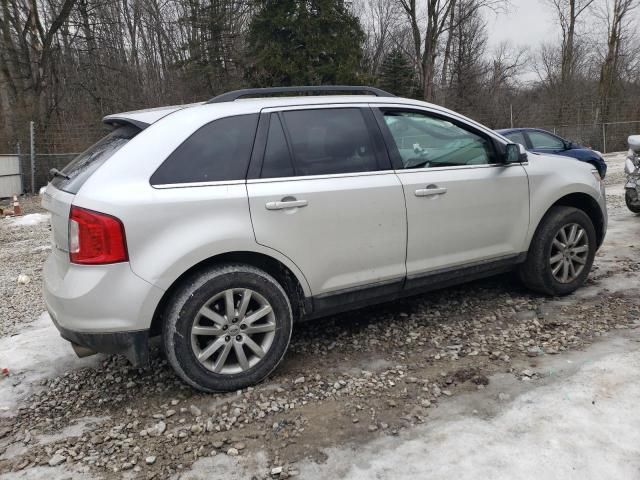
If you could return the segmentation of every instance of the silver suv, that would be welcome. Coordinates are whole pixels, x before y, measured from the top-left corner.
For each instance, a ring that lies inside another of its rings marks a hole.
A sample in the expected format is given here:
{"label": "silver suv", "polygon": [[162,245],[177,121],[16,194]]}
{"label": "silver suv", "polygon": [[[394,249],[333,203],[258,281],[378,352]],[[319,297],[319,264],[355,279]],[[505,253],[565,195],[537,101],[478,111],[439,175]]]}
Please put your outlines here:
{"label": "silver suv", "polygon": [[[591,166],[568,158],[533,154],[478,123],[436,105],[396,97],[369,87],[301,87],[230,92],[204,103],[115,114],[103,119],[114,130],[54,176],[43,195],[43,206],[51,212],[54,247],[45,265],[45,300],[53,322],[79,354],[123,352],[136,364],[148,363],[149,338],[160,335],[167,358],[181,379],[204,392],[237,390],[264,379],[284,357],[295,322],[394,299],[515,269],[529,288],[550,295],[566,295],[583,284],[604,237],[607,223],[604,190],[598,174]],[[312,90],[325,96],[301,95]]]}

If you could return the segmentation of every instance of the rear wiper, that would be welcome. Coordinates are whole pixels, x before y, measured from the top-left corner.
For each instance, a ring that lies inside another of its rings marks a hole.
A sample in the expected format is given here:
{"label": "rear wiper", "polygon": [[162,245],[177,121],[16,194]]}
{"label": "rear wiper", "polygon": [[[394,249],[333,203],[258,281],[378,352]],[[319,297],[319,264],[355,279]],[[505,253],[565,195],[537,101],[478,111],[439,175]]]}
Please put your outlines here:
{"label": "rear wiper", "polygon": [[49,171],[50,175],[53,177],[59,177],[69,180],[72,178],[62,172],[56,168],[51,168]]}

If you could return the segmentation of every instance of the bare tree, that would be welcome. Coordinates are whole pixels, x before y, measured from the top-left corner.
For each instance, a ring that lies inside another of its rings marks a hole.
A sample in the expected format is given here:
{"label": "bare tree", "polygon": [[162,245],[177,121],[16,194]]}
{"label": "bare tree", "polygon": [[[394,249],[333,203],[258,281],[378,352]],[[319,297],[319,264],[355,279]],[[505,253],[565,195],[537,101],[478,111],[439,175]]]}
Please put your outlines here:
{"label": "bare tree", "polygon": [[607,49],[601,68],[598,89],[600,105],[600,115],[603,121],[607,121],[610,113],[610,101],[621,80],[621,71],[625,43],[630,32],[630,13],[640,5],[639,0],[607,0],[606,5],[600,9],[600,14],[607,22]]}
{"label": "bare tree", "polygon": [[[65,0],[58,4],[52,2],[43,7],[35,0],[30,0],[25,2],[2,0],[0,12],[0,59],[2,74],[0,81],[3,85],[0,98],[3,115],[10,115],[14,103],[31,112],[32,118],[45,119],[47,114],[46,94],[51,78],[54,52],[57,47],[56,36],[68,18],[76,0]],[[5,122],[5,128],[10,136],[15,136],[14,126],[12,122]],[[42,19],[43,15],[49,20],[46,24]]]}
{"label": "bare tree", "polygon": [[462,0],[425,0],[426,27],[422,25],[420,5],[414,0],[397,0],[400,5],[410,26],[413,42],[414,58],[419,69],[422,89],[424,100],[433,101],[435,92],[435,82],[437,59],[440,49],[440,44],[444,35],[454,28],[458,23],[463,22],[482,8],[501,8],[507,4],[509,0],[480,0],[469,2],[467,8],[463,9],[464,14],[456,16],[455,11],[456,3]]}
{"label": "bare tree", "polygon": [[397,3],[386,0],[361,0],[357,5],[361,22],[367,37],[365,47],[365,60],[369,73],[375,77],[379,73],[379,69],[385,55],[389,53],[392,48],[401,42],[398,37],[400,12]]}
{"label": "bare tree", "polygon": [[595,0],[548,0],[555,9],[561,29],[562,37],[561,53],[560,80],[560,85],[568,85],[573,78],[575,72],[576,60],[576,27],[579,19],[591,6]]}

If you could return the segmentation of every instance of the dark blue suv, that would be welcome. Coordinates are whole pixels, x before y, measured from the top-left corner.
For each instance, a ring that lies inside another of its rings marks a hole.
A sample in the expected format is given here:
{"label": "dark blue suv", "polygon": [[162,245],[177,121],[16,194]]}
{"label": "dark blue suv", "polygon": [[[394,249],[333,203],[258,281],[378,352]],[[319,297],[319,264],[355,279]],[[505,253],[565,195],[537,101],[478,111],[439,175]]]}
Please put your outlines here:
{"label": "dark blue suv", "polygon": [[544,130],[532,128],[511,128],[507,129],[495,130],[500,134],[515,143],[521,144],[531,151],[549,154],[554,154],[576,158],[581,161],[589,163],[597,169],[601,177],[604,178],[607,170],[607,166],[601,154],[587,147],[571,142]]}

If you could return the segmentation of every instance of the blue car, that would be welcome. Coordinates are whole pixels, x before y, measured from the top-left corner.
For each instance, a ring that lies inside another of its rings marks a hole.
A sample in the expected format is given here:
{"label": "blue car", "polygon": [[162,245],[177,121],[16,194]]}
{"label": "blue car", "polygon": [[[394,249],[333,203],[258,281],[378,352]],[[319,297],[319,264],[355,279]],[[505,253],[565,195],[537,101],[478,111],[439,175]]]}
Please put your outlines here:
{"label": "blue car", "polygon": [[564,139],[558,136],[544,130],[532,128],[511,128],[507,129],[495,130],[500,134],[515,143],[522,144],[529,151],[566,156],[575,158],[579,160],[590,164],[597,169],[601,177],[604,178],[608,167],[600,153],[589,148]]}

